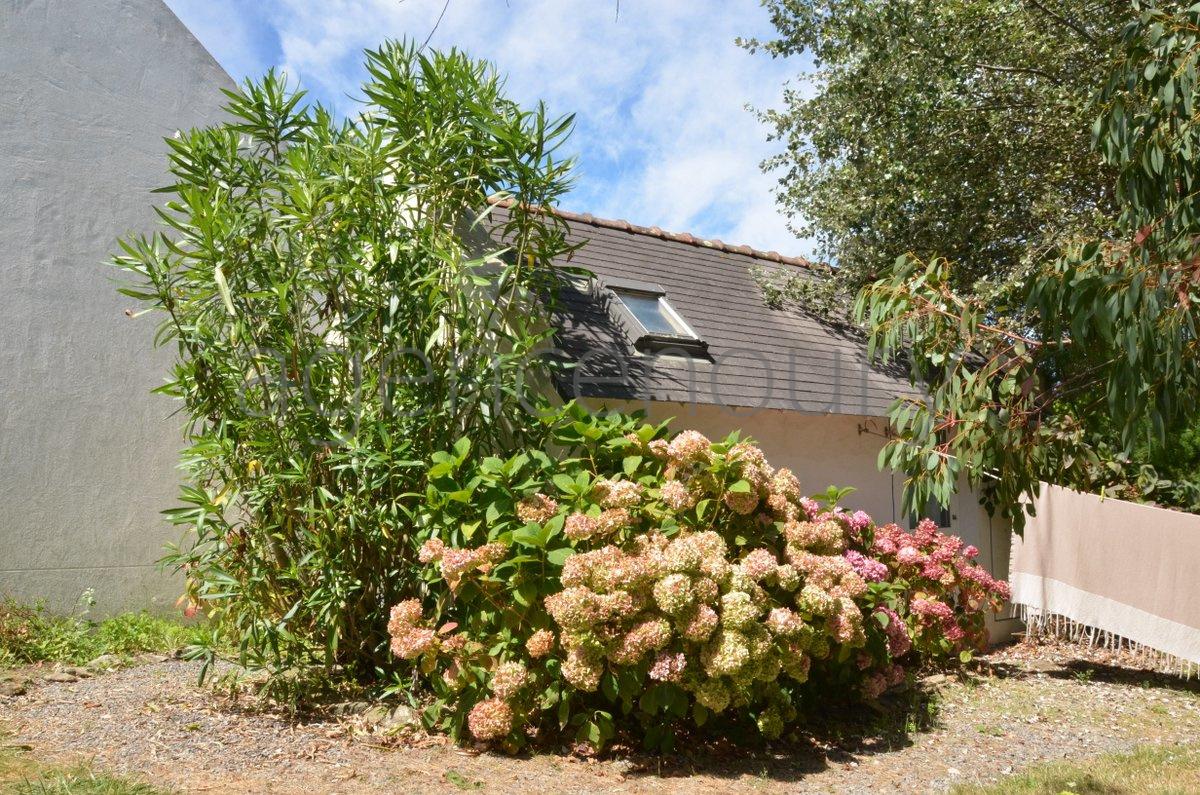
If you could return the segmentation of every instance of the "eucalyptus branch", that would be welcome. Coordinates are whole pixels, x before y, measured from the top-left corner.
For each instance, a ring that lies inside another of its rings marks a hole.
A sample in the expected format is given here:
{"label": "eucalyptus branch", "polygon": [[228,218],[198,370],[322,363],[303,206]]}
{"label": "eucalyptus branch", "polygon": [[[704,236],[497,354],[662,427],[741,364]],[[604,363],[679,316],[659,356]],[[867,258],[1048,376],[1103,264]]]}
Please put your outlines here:
{"label": "eucalyptus branch", "polygon": [[1099,44],[1098,40],[1081,25],[1048,8],[1039,0],[1025,0],[1029,5],[1037,9],[1046,16],[1076,33],[1093,45]]}

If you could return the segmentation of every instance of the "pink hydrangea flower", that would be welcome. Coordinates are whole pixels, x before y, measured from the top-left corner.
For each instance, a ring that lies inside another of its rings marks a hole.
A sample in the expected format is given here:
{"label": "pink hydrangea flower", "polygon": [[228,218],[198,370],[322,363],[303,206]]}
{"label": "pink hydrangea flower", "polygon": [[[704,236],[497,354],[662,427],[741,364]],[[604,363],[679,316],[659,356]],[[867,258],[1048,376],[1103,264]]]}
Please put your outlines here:
{"label": "pink hydrangea flower", "polygon": [[537,659],[549,655],[553,650],[555,639],[555,634],[551,631],[546,629],[542,629],[534,632],[526,642],[526,649],[531,658]]}
{"label": "pink hydrangea flower", "polygon": [[876,609],[875,613],[880,613],[887,617],[888,621],[883,631],[887,637],[889,653],[894,657],[901,657],[911,649],[911,640],[905,623],[896,612],[885,606]]}
{"label": "pink hydrangea flower", "polygon": [[722,500],[726,506],[735,513],[741,515],[747,515],[753,512],[759,503],[759,495],[753,491],[747,492],[739,492],[727,491],[722,496]]}
{"label": "pink hydrangea flower", "polygon": [[767,617],[766,624],[769,630],[776,636],[786,638],[795,636],[802,631],[805,625],[803,619],[795,612],[787,608],[779,607],[771,610]]}
{"label": "pink hydrangea flower", "polygon": [[424,542],[418,553],[418,558],[421,563],[426,564],[432,563],[440,560],[446,548],[444,543],[440,539],[432,538]]}
{"label": "pink hydrangea flower", "polygon": [[703,642],[709,638],[719,623],[719,616],[713,608],[707,605],[699,605],[694,612],[688,614],[681,628],[681,634],[688,640],[694,642]]}
{"label": "pink hydrangea flower", "polygon": [[888,680],[885,674],[878,672],[869,676],[863,683],[862,688],[864,697],[869,700],[875,700],[886,691],[888,687]]}
{"label": "pink hydrangea flower", "polygon": [[927,599],[916,598],[912,600],[909,607],[912,612],[918,615],[929,617],[933,617],[945,620],[952,620],[954,616],[954,612],[950,605],[940,601]]}
{"label": "pink hydrangea flower", "polygon": [[671,460],[678,464],[684,465],[701,461],[707,461],[710,455],[711,441],[695,430],[685,430],[677,435],[668,445],[668,454]]}
{"label": "pink hydrangea flower", "polygon": [[571,685],[584,692],[594,692],[597,688],[604,669],[602,660],[586,649],[577,647],[569,649],[562,666],[562,672],[564,677]]}
{"label": "pink hydrangea flower", "polygon": [[496,667],[491,676],[490,684],[492,691],[497,698],[508,701],[515,697],[525,686],[529,681],[529,672],[522,663],[514,661],[502,663]]}
{"label": "pink hydrangea flower", "polygon": [[543,493],[538,493],[524,498],[517,503],[516,512],[519,520],[525,523],[534,523],[541,524],[548,521],[558,513],[558,503]]}
{"label": "pink hydrangea flower", "polygon": [[512,708],[501,699],[494,698],[479,702],[473,707],[468,716],[468,727],[473,737],[480,741],[485,742],[501,739],[511,731],[513,726],[514,716]]}
{"label": "pink hydrangea flower", "polygon": [[888,567],[880,561],[865,556],[856,550],[847,550],[844,554],[845,558],[859,575],[867,582],[880,582],[886,579],[888,574]]}
{"label": "pink hydrangea flower", "polygon": [[771,480],[770,489],[773,493],[780,495],[787,500],[795,502],[802,498],[800,481],[790,469],[782,468],[777,470]]}
{"label": "pink hydrangea flower", "polygon": [[432,629],[417,627],[407,627],[398,634],[393,636],[390,647],[393,654],[402,659],[413,659],[436,648],[437,642],[436,633]]}
{"label": "pink hydrangea flower", "polygon": [[649,677],[655,681],[668,682],[676,682],[680,681],[687,666],[686,656],[681,652],[672,653],[666,652],[660,652],[649,670]]}
{"label": "pink hydrangea flower", "polygon": [[564,533],[567,538],[574,540],[584,540],[590,538],[598,532],[598,522],[595,518],[582,513],[576,512],[567,517],[564,524]]}
{"label": "pink hydrangea flower", "polygon": [[605,479],[599,479],[593,486],[593,495],[605,508],[631,508],[637,506],[641,501],[644,490],[640,484],[630,481],[616,481]]}
{"label": "pink hydrangea flower", "polygon": [[659,580],[653,587],[653,597],[658,607],[665,613],[672,615],[679,614],[691,606],[695,601],[695,596],[692,591],[690,578],[686,574],[674,573]]}
{"label": "pink hydrangea flower", "polygon": [[769,549],[757,549],[750,552],[742,561],[742,569],[752,580],[759,582],[775,574],[779,564],[774,554]]}
{"label": "pink hydrangea flower", "polygon": [[605,536],[610,535],[632,524],[632,518],[627,508],[611,508],[603,511],[596,519],[596,529],[597,535]]}
{"label": "pink hydrangea flower", "polygon": [[757,493],[766,490],[774,475],[774,470],[769,466],[761,449],[748,442],[739,442],[728,452],[728,460],[739,463],[742,478],[751,484],[752,490]]}
{"label": "pink hydrangea flower", "polygon": [[669,480],[664,483],[660,490],[662,501],[673,510],[679,512],[689,510],[697,503],[697,496],[682,482],[675,480]]}
{"label": "pink hydrangea flower", "polygon": [[848,523],[851,529],[860,532],[871,525],[871,517],[863,511],[859,510],[850,515],[848,519]]}
{"label": "pink hydrangea flower", "polygon": [[419,623],[422,619],[422,609],[419,601],[415,599],[408,599],[402,601],[391,608],[389,617],[388,632],[393,635],[398,634],[406,629]]}
{"label": "pink hydrangea flower", "polygon": [[457,578],[475,565],[477,561],[473,550],[468,549],[446,548],[443,552],[440,561],[441,574],[447,579]]}

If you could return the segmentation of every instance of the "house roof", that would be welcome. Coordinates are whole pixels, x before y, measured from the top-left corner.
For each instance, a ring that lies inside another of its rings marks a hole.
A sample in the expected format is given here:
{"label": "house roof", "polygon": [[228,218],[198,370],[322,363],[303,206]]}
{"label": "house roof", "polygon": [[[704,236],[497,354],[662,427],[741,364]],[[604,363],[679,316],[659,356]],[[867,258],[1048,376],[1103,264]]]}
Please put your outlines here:
{"label": "house roof", "polygon": [[[827,323],[796,309],[770,308],[753,276],[754,269],[783,270],[810,278],[824,278],[829,270],[804,259],[638,225],[555,209],[551,211],[567,222],[570,243],[584,243],[563,263],[584,268],[596,276],[597,285],[564,287],[556,308],[557,346],[575,366],[557,385],[564,397],[659,401],[883,417],[896,396],[914,393],[903,371],[869,364],[863,335],[855,329]],[[708,356],[641,353],[634,346],[634,336],[612,309],[613,296],[603,286],[614,281],[633,281],[660,285],[669,303],[708,345]],[[498,202],[497,214],[506,212],[506,202]]]}

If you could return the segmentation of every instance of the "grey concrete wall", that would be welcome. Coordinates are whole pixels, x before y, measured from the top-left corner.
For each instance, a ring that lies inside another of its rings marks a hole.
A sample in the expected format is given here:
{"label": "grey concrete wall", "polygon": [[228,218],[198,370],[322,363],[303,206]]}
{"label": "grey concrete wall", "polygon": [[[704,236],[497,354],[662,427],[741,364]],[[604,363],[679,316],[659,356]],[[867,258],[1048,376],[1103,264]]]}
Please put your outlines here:
{"label": "grey concrete wall", "polygon": [[161,0],[0,0],[0,591],[27,600],[43,598],[54,608],[69,608],[86,588],[95,588],[99,611],[172,605],[181,588],[154,567],[165,543],[176,536],[158,513],[175,500],[181,427],[171,401],[148,393],[162,381],[173,352],[152,349],[153,319],[130,320],[122,312],[134,303],[114,292],[115,271],[106,261],[118,237],[131,230],[150,231],[154,225],[152,206],[166,198],[149,192],[167,182],[164,138],[178,129],[216,122],[223,99],[219,90],[233,82]]}

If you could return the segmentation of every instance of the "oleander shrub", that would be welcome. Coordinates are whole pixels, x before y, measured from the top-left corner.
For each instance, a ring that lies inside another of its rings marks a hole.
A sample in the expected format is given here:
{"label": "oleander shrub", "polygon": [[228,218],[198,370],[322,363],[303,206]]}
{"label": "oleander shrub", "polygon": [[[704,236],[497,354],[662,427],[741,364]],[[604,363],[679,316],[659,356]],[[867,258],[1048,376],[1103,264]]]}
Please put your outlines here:
{"label": "oleander shrub", "polygon": [[1007,596],[1007,588],[972,561],[979,552],[923,520],[913,533],[805,495],[789,469],[772,469],[757,446],[734,435],[715,444],[690,429],[669,437],[667,428],[617,414],[595,417],[572,404],[551,424],[552,452],[526,450],[509,457],[474,456],[466,443],[432,458],[422,515],[423,589],[393,607],[388,625],[393,650],[435,694],[426,719],[455,736],[514,748],[567,731],[599,747],[623,727],[640,734],[650,747],[668,747],[684,722],[735,732],[732,723],[754,723],[765,738],[775,738],[799,719],[806,703],[826,699],[872,699],[905,679],[906,671],[927,662],[956,661],[986,642],[983,613]]}
{"label": "oleander shrub", "polygon": [[[562,220],[535,207],[554,205],[569,185],[570,161],[556,154],[569,133],[570,119],[550,119],[542,106],[525,110],[507,97],[494,68],[455,51],[440,53],[393,41],[367,54],[362,112],[342,121],[272,73],[229,94],[228,122],[169,139],[171,175],[157,235],[128,238],[116,263],[128,278],[123,294],[142,301],[163,320],[156,341],[174,348],[177,357],[161,392],[178,400],[187,433],[182,504],[169,512],[184,538],[166,561],[184,573],[191,612],[201,610],[235,647],[241,664],[275,673],[274,683],[345,676],[373,683],[394,667],[386,631],[387,609],[416,584],[413,497],[424,491],[428,456],[464,437],[482,454],[540,444],[544,426],[536,420],[550,363],[543,357],[561,255],[569,251]],[[494,212],[497,195],[514,201],[503,216]],[[212,646],[194,654],[213,660]]]}

